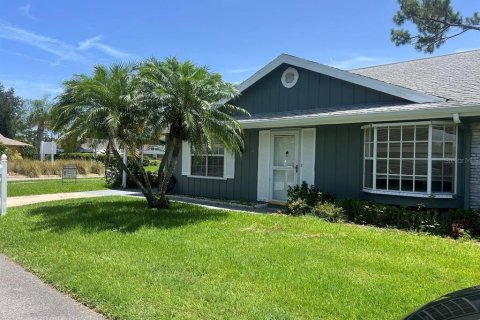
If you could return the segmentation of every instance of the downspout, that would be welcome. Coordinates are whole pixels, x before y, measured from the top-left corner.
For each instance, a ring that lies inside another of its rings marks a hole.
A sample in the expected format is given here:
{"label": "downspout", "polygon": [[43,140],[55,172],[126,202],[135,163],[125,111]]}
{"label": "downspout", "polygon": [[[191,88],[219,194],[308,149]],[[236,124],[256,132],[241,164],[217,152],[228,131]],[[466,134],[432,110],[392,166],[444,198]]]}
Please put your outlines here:
{"label": "downspout", "polygon": [[464,142],[465,147],[464,156],[464,208],[469,210],[470,206],[470,197],[471,163],[471,148],[472,134],[470,125],[467,123],[462,123],[462,127],[465,133]]}
{"label": "downspout", "polygon": [[[464,133],[463,154],[462,161],[464,165],[463,171],[464,183],[464,200],[463,207],[467,210],[470,206],[470,178],[471,169],[470,165],[471,149],[471,135],[472,137],[471,129],[469,124],[461,121],[459,113],[453,114],[453,119],[454,123],[458,125],[462,129]],[[458,162],[457,165],[458,168]]]}

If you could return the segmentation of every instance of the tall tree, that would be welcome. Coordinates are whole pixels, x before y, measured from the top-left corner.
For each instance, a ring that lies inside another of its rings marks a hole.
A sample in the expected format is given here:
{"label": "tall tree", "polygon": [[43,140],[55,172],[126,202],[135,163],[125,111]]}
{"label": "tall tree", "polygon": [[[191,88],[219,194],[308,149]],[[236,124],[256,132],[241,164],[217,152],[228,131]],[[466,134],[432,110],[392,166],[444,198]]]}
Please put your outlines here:
{"label": "tall tree", "polygon": [[13,88],[6,90],[4,86],[0,82],[0,134],[1,134],[10,138],[15,138],[19,132],[23,130],[24,126],[22,122],[22,117],[23,103],[20,97],[16,96]]}
{"label": "tall tree", "polygon": [[[455,11],[452,6],[450,0],[398,0],[400,8],[392,19],[399,28],[392,28],[391,33],[391,39],[397,46],[409,44],[413,44],[415,49],[428,53],[432,53],[448,40],[471,30],[480,31],[480,16],[479,12],[475,12],[468,16],[464,17],[459,11]],[[414,36],[410,31],[403,27],[408,22],[413,23],[417,30]]]}
{"label": "tall tree", "polygon": [[249,114],[244,109],[225,103],[239,95],[238,91],[234,85],[224,82],[220,74],[209,72],[208,67],[199,67],[188,61],[182,63],[175,58],[171,58],[161,61],[153,58],[148,60],[140,66],[140,78],[144,84],[145,98],[153,108],[154,114],[158,116],[158,121],[154,125],[168,129],[165,148],[165,153],[159,166],[159,186],[158,201],[163,206],[168,205],[165,193],[180,152],[182,141],[188,141],[195,150],[205,150],[209,148],[217,141],[221,142],[226,149],[233,152],[241,153],[243,146],[243,133],[241,127],[233,116],[241,114]]}
{"label": "tall tree", "polygon": [[[82,138],[107,139],[111,151],[120,167],[141,190],[151,208],[165,208],[169,205],[165,192],[180,150],[181,142],[186,140],[204,149],[215,140],[219,140],[230,150],[239,152],[243,146],[242,132],[239,125],[232,116],[232,112],[241,112],[241,109],[225,104],[216,104],[221,98],[233,98],[238,94],[234,86],[224,82],[220,75],[210,73],[207,68],[195,66],[189,62],[182,63],[174,59],[169,59],[164,62],[152,59],[141,66],[139,75],[134,66],[117,64],[110,67],[96,66],[92,76],[80,75],[64,82],[64,90],[52,110],[53,128],[57,131],[62,131],[64,138],[73,135]],[[166,129],[170,129],[167,137],[166,154],[159,168],[160,175],[158,192],[154,192],[149,182],[138,152],[144,144],[159,136]],[[123,163],[119,150],[120,145],[124,146],[129,152],[131,160],[135,161],[143,178],[139,178]]]}
{"label": "tall tree", "polygon": [[35,143],[38,151],[38,155],[40,159],[40,146],[45,137],[46,130],[50,128],[50,112],[52,105],[50,101],[48,95],[43,98],[29,101],[30,107],[30,112],[28,116],[28,124],[33,127],[35,127]]}

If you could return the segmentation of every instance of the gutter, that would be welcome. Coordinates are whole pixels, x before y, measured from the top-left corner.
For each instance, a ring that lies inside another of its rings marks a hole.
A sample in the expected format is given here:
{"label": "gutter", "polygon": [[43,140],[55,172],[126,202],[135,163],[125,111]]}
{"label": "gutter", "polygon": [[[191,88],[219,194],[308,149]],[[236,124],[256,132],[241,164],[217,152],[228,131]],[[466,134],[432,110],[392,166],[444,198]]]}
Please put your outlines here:
{"label": "gutter", "polygon": [[384,110],[380,111],[353,114],[345,112],[317,114],[287,117],[260,119],[246,119],[238,121],[243,129],[288,127],[321,125],[358,123],[373,122],[384,122],[418,120],[425,120],[443,118],[452,119],[453,115],[457,113],[459,117],[467,117],[480,116],[480,105],[471,105],[459,107],[445,107],[429,108],[413,110],[388,111]]}

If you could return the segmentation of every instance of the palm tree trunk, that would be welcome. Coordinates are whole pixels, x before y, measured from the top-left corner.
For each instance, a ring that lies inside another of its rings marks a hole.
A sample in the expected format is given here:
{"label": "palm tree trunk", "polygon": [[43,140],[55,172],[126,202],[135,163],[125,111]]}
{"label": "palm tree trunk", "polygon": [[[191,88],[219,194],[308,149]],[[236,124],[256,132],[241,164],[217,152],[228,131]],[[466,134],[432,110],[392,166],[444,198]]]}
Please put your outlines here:
{"label": "palm tree trunk", "polygon": [[125,171],[130,179],[140,188],[148,203],[151,208],[164,208],[167,206],[162,205],[162,201],[155,196],[150,188],[144,186],[141,182],[131,171],[123,162],[123,160],[118,151],[113,143],[113,139],[109,138],[109,142],[114,156],[116,160],[120,165],[120,168]]}
{"label": "palm tree trunk", "polygon": [[40,151],[41,146],[41,142],[42,142],[44,138],[44,133],[45,129],[40,123],[37,127],[36,134],[36,142],[38,150],[38,158],[40,161],[41,157],[41,149]]}
{"label": "palm tree trunk", "polygon": [[169,163],[171,156],[172,148],[172,144],[173,140],[171,135],[170,132],[167,136],[166,141],[166,146],[165,153],[159,165],[158,176],[158,190],[160,191],[162,185],[164,180],[165,175],[164,173],[166,164]]}
{"label": "palm tree trunk", "polygon": [[178,158],[180,151],[181,144],[182,140],[178,138],[174,137],[176,138],[173,138],[173,145],[171,158],[169,161],[168,166],[167,164],[165,175],[159,190],[159,194],[161,199],[166,199],[165,196],[167,187],[171,177],[173,173],[173,170]]}

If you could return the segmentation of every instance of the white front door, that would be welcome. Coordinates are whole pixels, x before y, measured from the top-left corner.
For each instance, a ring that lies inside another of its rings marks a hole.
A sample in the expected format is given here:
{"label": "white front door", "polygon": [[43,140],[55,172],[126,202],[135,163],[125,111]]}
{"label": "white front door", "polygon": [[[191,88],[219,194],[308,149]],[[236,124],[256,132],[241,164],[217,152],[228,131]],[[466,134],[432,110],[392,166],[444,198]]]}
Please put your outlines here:
{"label": "white front door", "polygon": [[286,131],[284,132],[272,132],[271,148],[271,153],[273,156],[271,158],[271,200],[274,201],[283,202],[287,200],[287,195],[288,187],[298,184],[298,174],[299,168],[298,164],[299,152],[299,133],[296,131]]}

